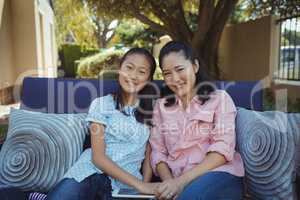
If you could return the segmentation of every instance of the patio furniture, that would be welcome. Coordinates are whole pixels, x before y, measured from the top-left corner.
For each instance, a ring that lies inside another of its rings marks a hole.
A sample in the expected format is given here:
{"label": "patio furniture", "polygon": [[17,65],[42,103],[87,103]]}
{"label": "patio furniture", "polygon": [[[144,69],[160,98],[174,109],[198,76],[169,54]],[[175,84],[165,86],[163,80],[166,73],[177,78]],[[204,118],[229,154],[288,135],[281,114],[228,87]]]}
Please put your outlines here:
{"label": "patio furniture", "polygon": [[[86,113],[92,100],[97,97],[111,93],[117,90],[117,82],[112,80],[79,79],[40,78],[26,77],[23,82],[23,87],[21,97],[21,109],[39,112],[50,113]],[[233,99],[237,107],[245,108],[249,110],[262,111],[263,105],[263,100],[262,85],[257,81],[224,82],[220,81],[215,83],[219,89],[223,89],[227,91]],[[241,153],[247,162],[245,165],[246,170],[250,169],[248,173],[252,173],[251,169],[256,168],[252,164],[256,162],[255,159],[257,159],[255,155],[247,156],[247,152]],[[250,179],[254,176],[246,173],[246,182],[251,185],[246,185],[246,189],[250,186],[250,189],[256,189],[258,183],[254,180]],[[239,143],[243,140],[242,136],[237,135],[237,150],[248,150],[249,147]],[[84,148],[90,147],[89,137],[87,137],[85,143]],[[163,85],[163,81],[154,81],[155,84],[160,87]],[[293,177],[289,177],[290,181],[294,183]],[[254,143],[257,142],[257,138],[254,138]],[[263,182],[262,181],[261,185],[268,184]],[[242,112],[247,112],[246,110],[242,110]],[[289,198],[294,200],[294,197]],[[257,192],[249,190],[251,192]]]}

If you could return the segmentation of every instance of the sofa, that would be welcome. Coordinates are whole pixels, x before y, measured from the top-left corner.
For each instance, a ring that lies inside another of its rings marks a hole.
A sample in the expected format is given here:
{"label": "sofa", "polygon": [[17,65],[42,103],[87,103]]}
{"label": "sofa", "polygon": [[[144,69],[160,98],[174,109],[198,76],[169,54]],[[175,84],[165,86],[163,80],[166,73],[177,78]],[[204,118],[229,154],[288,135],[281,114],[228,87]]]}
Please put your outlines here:
{"label": "sofa", "polygon": [[[263,108],[263,95],[262,86],[259,81],[241,81],[237,82],[223,81],[217,81],[216,86],[220,89],[226,90],[229,93],[239,110],[238,112],[236,128],[237,130],[237,150],[241,153],[245,166],[246,171],[245,182],[245,199],[297,199],[297,180],[298,175],[297,171],[298,143],[299,138],[297,134],[300,132],[300,126],[298,127],[288,124],[289,129],[285,132],[280,129],[276,132],[265,124],[268,119],[274,119],[276,112],[262,112]],[[117,82],[113,80],[81,79],[40,78],[35,77],[26,77],[23,82],[21,96],[21,109],[36,112],[61,114],[66,113],[86,113],[92,100],[100,96],[108,94],[117,90]],[[271,150],[278,152],[272,142],[272,137],[279,137],[279,143],[284,140],[286,144],[282,149],[290,147],[287,151],[292,153],[282,155],[279,164],[275,165],[277,157],[273,159]],[[300,118],[298,114],[289,116],[293,123],[291,124],[300,124]],[[90,145],[89,137],[86,136],[83,149],[91,146]],[[282,159],[286,155],[287,160],[290,157],[291,164],[286,165]],[[163,87],[163,81],[153,81],[159,87]],[[296,136],[292,136],[287,139],[280,139],[286,137],[291,131]],[[275,177],[275,174],[280,174],[277,181],[269,177]],[[284,117],[289,114],[279,112],[280,117]],[[276,125],[277,119],[272,121]],[[266,148],[271,145],[273,148]],[[281,118],[278,122],[282,122]],[[275,170],[272,166],[276,166]]]}

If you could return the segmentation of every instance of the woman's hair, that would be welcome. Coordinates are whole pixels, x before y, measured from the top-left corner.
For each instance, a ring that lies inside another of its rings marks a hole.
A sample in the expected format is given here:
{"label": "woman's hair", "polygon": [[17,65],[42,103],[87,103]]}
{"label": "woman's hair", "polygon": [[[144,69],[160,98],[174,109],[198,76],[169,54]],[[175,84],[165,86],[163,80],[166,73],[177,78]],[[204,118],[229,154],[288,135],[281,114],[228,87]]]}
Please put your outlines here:
{"label": "woman's hair", "polygon": [[[161,50],[159,56],[159,65],[162,70],[162,66],[164,57],[173,52],[179,53],[177,52],[179,52],[183,54],[185,58],[191,62],[192,64],[196,64],[196,59],[199,63],[200,68],[196,74],[196,78],[195,87],[197,87],[197,93],[199,100],[201,100],[203,105],[207,100],[211,99],[210,98],[209,94],[214,91],[215,91],[215,87],[214,86],[211,82],[212,81],[209,75],[208,74],[206,65],[202,58],[196,56],[196,55],[192,48],[188,45],[182,42],[176,41],[169,41]],[[174,105],[175,101],[175,98],[174,93],[169,87],[165,86],[162,93],[165,98],[166,96],[166,102],[165,106],[169,107],[170,106]]]}
{"label": "woman's hair", "polygon": [[[137,121],[141,123],[144,123],[148,125],[151,125],[151,121],[154,102],[155,98],[153,97],[157,96],[157,93],[155,89],[154,85],[147,83],[144,88],[140,91],[138,93],[139,105],[134,114]],[[154,58],[151,53],[147,50],[143,48],[133,48],[131,49],[125,53],[120,62],[120,68],[121,66],[128,56],[135,54],[141,55],[145,57],[149,63],[150,65],[150,81],[154,80],[153,79],[153,77],[156,67],[156,62]],[[124,92],[120,86],[116,94],[115,95],[116,105],[116,109],[121,111],[123,114],[128,115],[128,114],[124,112],[125,111],[121,109],[124,107],[124,102],[122,98],[122,93]]]}

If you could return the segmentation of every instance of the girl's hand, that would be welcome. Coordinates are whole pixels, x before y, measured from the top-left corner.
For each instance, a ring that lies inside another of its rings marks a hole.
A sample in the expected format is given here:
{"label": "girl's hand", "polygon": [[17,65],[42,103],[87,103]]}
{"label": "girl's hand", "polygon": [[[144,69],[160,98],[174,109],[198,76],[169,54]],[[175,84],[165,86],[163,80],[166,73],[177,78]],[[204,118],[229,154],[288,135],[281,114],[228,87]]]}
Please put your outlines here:
{"label": "girl's hand", "polygon": [[155,182],[157,183],[153,183],[141,182],[137,188],[138,191],[143,194],[150,194],[157,195],[157,192],[159,187],[161,183]]}
{"label": "girl's hand", "polygon": [[166,180],[160,184],[160,186],[158,189],[158,193],[156,197],[161,200],[170,199],[174,199],[181,193],[185,186],[185,183],[179,178],[172,178],[174,179],[170,179]]}

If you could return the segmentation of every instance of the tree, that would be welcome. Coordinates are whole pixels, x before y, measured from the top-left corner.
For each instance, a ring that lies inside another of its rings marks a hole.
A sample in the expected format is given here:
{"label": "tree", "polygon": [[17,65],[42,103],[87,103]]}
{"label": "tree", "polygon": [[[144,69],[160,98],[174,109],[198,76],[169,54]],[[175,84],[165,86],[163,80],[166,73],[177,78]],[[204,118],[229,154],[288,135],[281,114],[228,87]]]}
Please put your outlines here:
{"label": "tree", "polygon": [[53,8],[55,13],[56,25],[56,33],[58,41],[58,45],[60,46],[67,41],[73,41],[83,47],[98,48],[105,48],[114,36],[114,28],[118,25],[118,21],[111,20],[102,15],[101,16],[95,11],[95,7],[91,7],[83,1],[77,0],[53,0]]}
{"label": "tree", "polygon": [[[87,2],[96,6],[99,13],[105,12],[106,14],[116,18],[132,17],[137,19],[147,25],[152,29],[171,36],[173,40],[179,40],[187,43],[191,45],[197,54],[198,57],[202,57],[213,74],[218,78],[220,74],[217,65],[217,58],[218,46],[222,32],[227,21],[239,0],[175,0],[103,0],[102,0],[86,0]],[[189,24],[187,20],[193,18],[194,15],[196,20],[196,26],[192,27],[193,23]]]}
{"label": "tree", "polygon": [[[241,0],[138,0],[85,0],[91,4],[97,6],[98,13],[104,13],[114,18],[124,18],[128,17],[135,18],[147,25],[152,29],[168,35],[174,40],[178,40],[183,41],[191,45],[199,57],[203,58],[210,70],[216,77],[220,77],[220,73],[217,66],[218,62],[218,48],[223,30],[228,20],[233,13],[235,8]],[[290,12],[290,10],[294,10],[292,0],[243,0],[247,1],[251,12],[256,13],[253,18],[266,11],[272,11],[268,13],[277,13]],[[277,2],[284,2],[282,7],[282,3]]]}
{"label": "tree", "polygon": [[93,27],[91,22],[88,18],[85,10],[81,4],[72,0],[53,0],[53,8],[55,16],[56,29],[55,27],[56,33],[57,43],[59,47],[67,42],[74,42],[79,45],[83,47],[95,48],[97,45],[96,39],[94,36],[94,32]]}
{"label": "tree", "polygon": [[235,8],[234,13],[233,11],[229,19],[229,23],[232,24],[237,24],[249,21],[250,20],[253,13],[253,7],[251,7],[250,2],[247,0],[242,0],[238,2]]}
{"label": "tree", "polygon": [[300,45],[300,31],[293,30],[287,29],[285,28],[282,32],[282,45],[284,46],[289,45],[293,45],[295,46]]}
{"label": "tree", "polygon": [[94,29],[94,34],[97,40],[98,47],[101,48],[106,48],[114,36],[115,34],[115,28],[118,26],[119,22],[118,20],[113,20],[109,18],[103,14],[100,15],[97,11],[97,7],[89,5],[86,1],[79,0],[78,2],[83,4],[85,9],[87,10],[88,15],[90,19],[93,23]]}
{"label": "tree", "polygon": [[130,19],[128,20],[122,20],[119,25],[115,30],[116,34],[119,38],[121,43],[122,43],[126,46],[135,47],[143,47],[151,51],[153,47],[153,44],[157,43],[159,41],[159,37],[163,35],[162,34],[156,31],[151,29],[139,21],[135,19]]}
{"label": "tree", "polygon": [[275,15],[279,16],[283,19],[288,18],[299,17],[300,15],[300,1],[298,0],[249,0],[251,6],[253,10],[253,14],[255,17],[260,16],[271,15]]}

